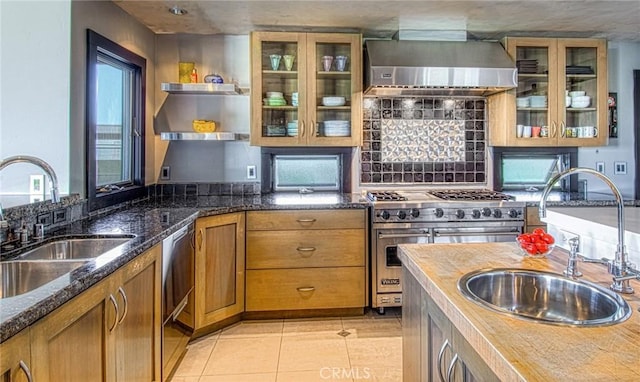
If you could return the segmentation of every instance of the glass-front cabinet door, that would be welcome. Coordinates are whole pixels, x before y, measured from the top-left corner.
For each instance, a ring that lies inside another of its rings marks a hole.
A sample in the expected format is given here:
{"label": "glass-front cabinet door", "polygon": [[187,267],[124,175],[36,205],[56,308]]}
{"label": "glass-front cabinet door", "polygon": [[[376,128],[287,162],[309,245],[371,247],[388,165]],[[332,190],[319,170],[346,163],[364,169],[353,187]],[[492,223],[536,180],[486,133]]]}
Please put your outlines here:
{"label": "glass-front cabinet door", "polygon": [[609,134],[607,119],[607,100],[608,96],[607,83],[606,41],[600,40],[560,39],[558,43],[558,66],[565,69],[565,75],[559,77],[559,86],[564,92],[564,102],[562,111],[564,118],[564,132],[560,135],[561,145],[568,146],[605,145]]}
{"label": "glass-front cabinet door", "polygon": [[267,146],[354,146],[360,143],[362,74],[361,51],[361,36],[356,34],[265,32],[253,32],[251,36],[252,88],[251,144]]}
{"label": "glass-front cabinet door", "polygon": [[489,97],[490,125],[490,144],[497,146],[522,146],[526,147],[545,146],[603,146],[607,144],[608,131],[607,118],[607,60],[606,41],[598,39],[563,39],[518,37],[505,39],[505,46],[509,55],[515,60],[518,71],[518,88]]}

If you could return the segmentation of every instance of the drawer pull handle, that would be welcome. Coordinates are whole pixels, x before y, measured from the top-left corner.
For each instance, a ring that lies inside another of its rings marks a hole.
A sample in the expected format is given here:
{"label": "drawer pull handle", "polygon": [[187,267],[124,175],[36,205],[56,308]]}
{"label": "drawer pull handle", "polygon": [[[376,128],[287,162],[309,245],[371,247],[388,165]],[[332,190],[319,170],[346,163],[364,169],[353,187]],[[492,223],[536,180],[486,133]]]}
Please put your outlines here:
{"label": "drawer pull handle", "polygon": [[28,382],[33,382],[33,381],[30,369],[29,368],[23,360],[20,360],[19,362],[19,366],[21,370],[22,370],[26,377]]}
{"label": "drawer pull handle", "polygon": [[308,219],[297,219],[297,222],[302,223],[312,223],[316,222],[316,219],[312,218]]}
{"label": "drawer pull handle", "polygon": [[315,291],[315,287],[300,287],[296,288],[299,292],[311,292]]}
{"label": "drawer pull handle", "polygon": [[114,321],[112,326],[109,330],[111,333],[115,329],[118,323],[119,309],[118,305],[116,301],[116,300],[112,294],[109,295],[109,300],[110,300],[114,307],[115,311]]}
{"label": "drawer pull handle", "polygon": [[316,250],[316,248],[314,247],[297,247],[297,251],[304,252],[312,252]]}

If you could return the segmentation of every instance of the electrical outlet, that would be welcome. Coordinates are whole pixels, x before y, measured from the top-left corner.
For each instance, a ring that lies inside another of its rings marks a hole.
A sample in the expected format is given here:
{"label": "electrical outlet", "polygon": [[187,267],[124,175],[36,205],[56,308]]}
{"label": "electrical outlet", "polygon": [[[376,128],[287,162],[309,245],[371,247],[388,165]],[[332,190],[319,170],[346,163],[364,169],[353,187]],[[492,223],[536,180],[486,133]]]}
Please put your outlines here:
{"label": "electrical outlet", "polygon": [[247,168],[247,179],[256,179],[257,177],[256,170],[256,166],[254,165],[248,165]]}
{"label": "electrical outlet", "polygon": [[170,180],[170,166],[163,166],[161,169],[160,179],[163,180]]}
{"label": "electrical outlet", "polygon": [[66,221],[66,209],[62,209],[60,210],[54,211],[53,216],[53,222],[54,224],[59,223]]}
{"label": "electrical outlet", "polygon": [[566,245],[560,245],[568,249],[569,247],[569,240],[573,238],[577,238],[578,240],[579,245],[578,247],[578,251],[580,251],[580,236],[577,234],[564,230],[560,229],[562,230],[559,230],[561,237],[561,242]]}
{"label": "electrical outlet", "polygon": [[614,162],[614,174],[618,175],[622,175],[627,173],[627,162]]}
{"label": "electrical outlet", "polygon": [[605,163],[603,162],[596,162],[596,171],[597,171],[603,174],[605,173]]}
{"label": "electrical outlet", "polygon": [[30,175],[30,183],[29,181],[30,189],[30,194],[33,195],[35,194],[40,195],[44,194],[44,175],[40,174],[36,175]]}

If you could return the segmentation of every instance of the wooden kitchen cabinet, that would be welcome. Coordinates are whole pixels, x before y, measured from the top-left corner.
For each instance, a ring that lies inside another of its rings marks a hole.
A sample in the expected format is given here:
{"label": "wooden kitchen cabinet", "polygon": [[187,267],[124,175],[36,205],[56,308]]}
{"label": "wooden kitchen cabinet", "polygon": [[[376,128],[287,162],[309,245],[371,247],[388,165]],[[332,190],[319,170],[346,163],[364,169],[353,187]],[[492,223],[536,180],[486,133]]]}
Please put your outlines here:
{"label": "wooden kitchen cabinet", "polygon": [[29,329],[27,328],[0,345],[0,380],[4,382],[24,382],[32,380],[30,366],[31,362],[30,355]]}
{"label": "wooden kitchen cabinet", "polygon": [[161,323],[161,246],[157,245],[97,284],[34,324],[30,329],[32,370],[34,381],[157,381],[161,379],[160,337]]}
{"label": "wooden kitchen cabinet", "polygon": [[200,330],[242,313],[244,309],[245,261],[245,213],[231,213],[227,214],[205,217],[196,220],[195,291],[194,295],[195,303],[195,331]]}
{"label": "wooden kitchen cabinet", "polygon": [[539,215],[539,208],[535,206],[527,206],[526,209],[525,223],[524,232],[530,233],[537,228],[541,228],[546,230],[547,226],[544,222],[540,220]]}
{"label": "wooden kitchen cabinet", "polygon": [[[606,146],[608,137],[607,106],[608,91],[607,84],[607,45],[605,40],[597,39],[518,38],[505,38],[504,44],[508,53],[518,64],[518,88],[488,97],[489,129],[489,141],[492,146],[552,147],[557,146]],[[547,127],[547,135],[538,137],[518,137],[516,125]],[[566,95],[573,91],[584,91],[590,98],[590,103],[586,108],[567,104]],[[597,128],[597,135],[586,138],[580,130],[589,126]],[[546,101],[532,97],[546,97]]]}
{"label": "wooden kitchen cabinet", "polygon": [[[361,143],[362,95],[362,42],[360,34],[324,33],[255,32],[251,33],[251,69],[252,73],[251,114],[251,144],[262,146],[357,146]],[[294,54],[295,58],[291,70],[286,69],[283,56],[276,70],[272,68],[270,56],[274,54],[281,56]],[[268,92],[282,92],[287,105],[266,105],[264,99],[268,98]],[[345,105],[324,105],[322,99],[327,96],[345,97]],[[345,132],[338,128],[325,126],[327,121],[344,121],[328,123],[348,123],[349,129]],[[335,56],[347,56],[347,62],[343,71],[337,70]],[[335,57],[331,69],[325,72],[322,62],[324,56]],[[294,92],[298,97],[297,105],[292,99]],[[297,133],[292,127],[297,126]]]}
{"label": "wooden kitchen cabinet", "polygon": [[471,346],[427,293],[409,271],[403,268],[403,293],[405,297],[403,301],[403,376],[404,380],[429,381],[461,381],[465,382],[484,381],[500,381],[497,377]]}
{"label": "wooden kitchen cabinet", "polygon": [[325,309],[362,309],[366,304],[366,225],[365,210],[290,210],[286,211],[247,211],[247,252],[246,312],[303,311]]}

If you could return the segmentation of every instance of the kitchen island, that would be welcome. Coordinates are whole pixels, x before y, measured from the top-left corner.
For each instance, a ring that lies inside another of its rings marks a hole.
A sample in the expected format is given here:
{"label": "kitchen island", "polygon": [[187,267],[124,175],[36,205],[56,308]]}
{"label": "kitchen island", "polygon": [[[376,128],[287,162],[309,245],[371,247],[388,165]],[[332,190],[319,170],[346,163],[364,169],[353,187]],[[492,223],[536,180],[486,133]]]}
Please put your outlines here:
{"label": "kitchen island", "polygon": [[[457,288],[458,278],[469,272],[486,268],[520,268],[561,273],[566,265],[567,252],[557,248],[545,259],[523,258],[515,243],[487,243],[465,244],[407,244],[399,246],[399,255],[408,278],[422,290],[434,309],[442,313],[441,320],[450,325],[453,338],[449,346],[460,345],[459,353],[468,355],[463,361],[479,380],[521,381],[567,381],[574,380],[597,381],[640,381],[640,284],[632,281],[637,293],[625,297],[633,310],[631,317],[624,322],[612,326],[596,327],[570,327],[550,325],[526,321],[480,307],[463,296]],[[424,303],[415,300],[419,294],[411,293],[405,299],[403,314],[403,347],[417,343],[416,335],[424,336],[417,327],[411,308]],[[404,351],[403,375],[420,375],[420,369],[438,368],[437,361],[426,364],[429,358]],[[612,280],[603,266],[581,263],[580,267],[585,279],[606,287]],[[423,353],[426,347],[418,345]]]}

